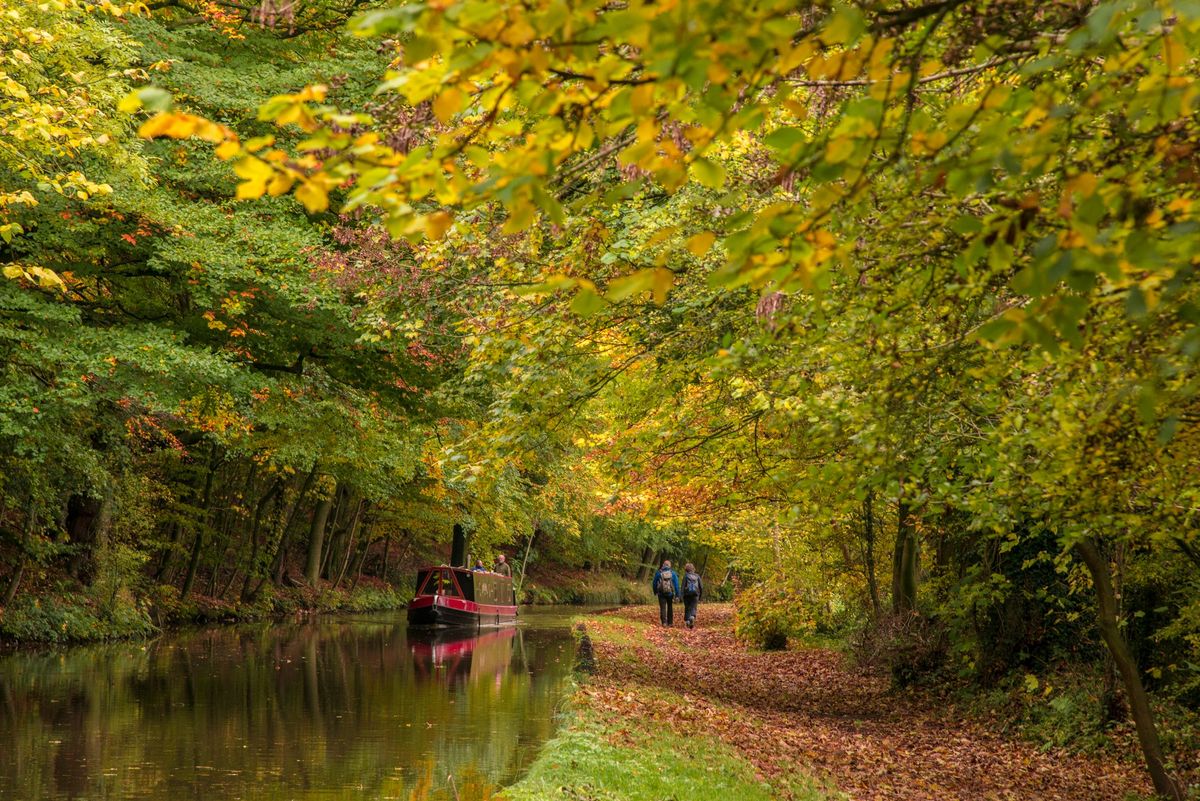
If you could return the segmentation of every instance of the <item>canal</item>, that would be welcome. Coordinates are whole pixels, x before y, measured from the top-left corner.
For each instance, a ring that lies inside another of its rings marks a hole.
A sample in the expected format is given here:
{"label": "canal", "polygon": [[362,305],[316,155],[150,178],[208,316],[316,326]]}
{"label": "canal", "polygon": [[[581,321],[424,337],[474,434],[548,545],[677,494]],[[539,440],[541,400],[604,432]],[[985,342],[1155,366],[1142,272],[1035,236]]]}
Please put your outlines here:
{"label": "canal", "polygon": [[472,636],[410,632],[401,613],[319,618],[303,622],[209,628],[170,634],[151,642],[82,646],[56,651],[20,651],[0,656],[0,801],[358,801],[362,799],[480,799],[516,778],[555,729],[573,658],[568,609],[536,609],[524,614],[521,626]]}

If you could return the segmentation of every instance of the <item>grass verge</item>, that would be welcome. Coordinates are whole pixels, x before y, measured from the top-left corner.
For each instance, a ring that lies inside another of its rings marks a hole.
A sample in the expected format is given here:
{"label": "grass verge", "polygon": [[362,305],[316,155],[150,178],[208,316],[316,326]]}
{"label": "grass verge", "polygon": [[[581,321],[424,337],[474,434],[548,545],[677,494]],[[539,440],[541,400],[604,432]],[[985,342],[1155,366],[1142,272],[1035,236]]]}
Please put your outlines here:
{"label": "grass verge", "polygon": [[[827,790],[801,771],[766,779],[745,757],[714,735],[712,728],[689,711],[690,700],[677,693],[631,680],[580,677],[581,683],[571,701],[570,720],[556,737],[547,742],[523,779],[497,796],[505,801],[679,801],[686,799],[698,801],[831,801],[845,797]],[[615,625],[603,619],[587,622],[587,635],[598,644],[615,647],[618,660],[627,656],[641,625]],[[739,714],[734,708],[720,708],[717,716]]]}

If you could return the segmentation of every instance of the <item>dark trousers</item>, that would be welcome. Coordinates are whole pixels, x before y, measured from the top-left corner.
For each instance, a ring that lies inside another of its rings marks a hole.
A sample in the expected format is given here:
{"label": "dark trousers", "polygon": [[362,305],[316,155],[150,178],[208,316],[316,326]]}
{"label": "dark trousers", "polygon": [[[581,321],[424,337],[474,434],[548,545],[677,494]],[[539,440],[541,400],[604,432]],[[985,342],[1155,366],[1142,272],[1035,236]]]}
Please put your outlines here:
{"label": "dark trousers", "polygon": [[667,626],[673,626],[673,595],[659,595],[660,615],[660,620],[662,625]]}
{"label": "dark trousers", "polygon": [[684,595],[684,614],[685,622],[693,622],[696,617],[699,599],[699,595],[691,596]]}

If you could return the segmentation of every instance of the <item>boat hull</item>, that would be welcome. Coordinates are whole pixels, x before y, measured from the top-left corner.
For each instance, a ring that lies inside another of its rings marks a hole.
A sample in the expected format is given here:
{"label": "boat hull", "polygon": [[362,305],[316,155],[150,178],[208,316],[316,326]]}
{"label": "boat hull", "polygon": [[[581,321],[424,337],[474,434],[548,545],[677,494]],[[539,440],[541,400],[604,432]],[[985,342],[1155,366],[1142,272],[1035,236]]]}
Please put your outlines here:
{"label": "boat hull", "polygon": [[461,599],[442,596],[419,596],[410,603],[407,614],[409,625],[422,626],[486,628],[513,625],[517,622],[517,606],[485,605]]}

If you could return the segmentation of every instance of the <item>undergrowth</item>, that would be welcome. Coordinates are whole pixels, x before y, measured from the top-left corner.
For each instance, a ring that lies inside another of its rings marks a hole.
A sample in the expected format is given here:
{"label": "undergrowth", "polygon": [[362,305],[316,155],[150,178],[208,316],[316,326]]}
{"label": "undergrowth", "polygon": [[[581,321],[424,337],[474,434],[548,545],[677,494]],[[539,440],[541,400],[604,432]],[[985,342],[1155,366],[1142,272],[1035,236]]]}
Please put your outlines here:
{"label": "undergrowth", "polygon": [[110,600],[97,600],[92,593],[61,585],[39,594],[23,594],[0,612],[0,639],[20,642],[65,643],[147,638],[170,626],[224,622],[245,622],[299,614],[337,612],[365,612],[402,608],[412,597],[411,587],[394,588],[378,583],[365,582],[353,590],[304,587],[265,589],[253,602],[236,603],[205,596],[180,599],[176,588],[164,585],[152,588],[139,597],[123,591]]}
{"label": "undergrowth", "polygon": [[653,599],[648,584],[639,583],[614,574],[584,572],[579,575],[568,574],[548,575],[529,579],[523,589],[521,602],[538,605],[569,604],[588,605],[631,605],[652,603]]}

